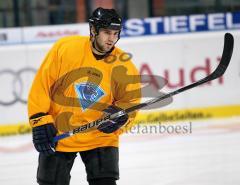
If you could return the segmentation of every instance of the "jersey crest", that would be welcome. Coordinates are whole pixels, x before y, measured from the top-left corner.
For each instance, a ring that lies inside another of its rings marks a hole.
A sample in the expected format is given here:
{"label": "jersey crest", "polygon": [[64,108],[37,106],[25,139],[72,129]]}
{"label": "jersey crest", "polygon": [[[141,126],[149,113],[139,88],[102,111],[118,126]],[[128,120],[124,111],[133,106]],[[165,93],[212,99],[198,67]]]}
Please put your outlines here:
{"label": "jersey crest", "polygon": [[82,83],[76,84],[74,86],[82,109],[84,111],[91,106],[97,102],[100,98],[104,96],[105,93],[104,92],[100,87],[92,83],[86,82]]}

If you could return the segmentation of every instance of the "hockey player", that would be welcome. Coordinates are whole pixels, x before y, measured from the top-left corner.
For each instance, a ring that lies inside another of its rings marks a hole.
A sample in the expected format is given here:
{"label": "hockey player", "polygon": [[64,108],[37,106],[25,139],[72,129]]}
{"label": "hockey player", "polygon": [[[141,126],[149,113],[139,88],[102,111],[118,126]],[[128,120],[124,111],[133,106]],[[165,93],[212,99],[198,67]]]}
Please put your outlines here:
{"label": "hockey player", "polygon": [[130,107],[139,102],[141,93],[138,72],[129,58],[124,55],[124,52],[115,46],[120,37],[120,33],[122,26],[122,20],[114,9],[109,9],[97,8],[93,13],[89,20],[90,28],[90,37],[76,36],[71,36],[63,38],[55,43],[45,58],[40,68],[37,73],[31,88],[28,101],[28,109],[30,124],[32,127],[33,143],[36,149],[39,153],[39,157],[37,175],[37,182],[41,185],[69,185],[70,181],[70,172],[74,162],[75,156],[79,153],[86,168],[87,178],[89,185],[114,185],[119,178],[118,151],[119,136],[125,128],[130,128],[136,113],[122,116],[106,122],[101,126],[85,133],[77,134],[73,136],[59,141],[57,144],[53,142],[53,137],[57,135],[98,119],[106,114],[115,112]]}

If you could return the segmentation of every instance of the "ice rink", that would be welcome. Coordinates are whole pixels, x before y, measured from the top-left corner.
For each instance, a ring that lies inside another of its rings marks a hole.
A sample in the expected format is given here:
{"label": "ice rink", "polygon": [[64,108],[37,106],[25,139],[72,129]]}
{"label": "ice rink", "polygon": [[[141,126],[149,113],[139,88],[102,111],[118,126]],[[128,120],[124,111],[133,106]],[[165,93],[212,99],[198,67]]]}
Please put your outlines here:
{"label": "ice rink", "polygon": [[[151,134],[127,134],[121,137],[120,154],[120,175],[121,179],[118,181],[118,185],[183,185],[240,185],[240,118],[232,118],[231,119],[208,121],[192,121],[192,133],[180,134],[169,134],[165,133]],[[35,179],[37,164],[37,155],[31,143],[31,135],[23,135],[25,136],[3,137],[0,138],[0,185],[36,185]],[[87,185],[85,178],[85,170],[80,158],[78,157],[72,170],[72,176],[71,185]]]}

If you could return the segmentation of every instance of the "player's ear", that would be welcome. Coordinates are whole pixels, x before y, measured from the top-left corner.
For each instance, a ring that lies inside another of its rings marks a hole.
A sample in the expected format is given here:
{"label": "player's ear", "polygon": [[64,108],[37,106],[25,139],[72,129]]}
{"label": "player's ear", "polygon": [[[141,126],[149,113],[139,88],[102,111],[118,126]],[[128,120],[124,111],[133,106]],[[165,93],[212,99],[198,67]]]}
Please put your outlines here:
{"label": "player's ear", "polygon": [[90,30],[92,35],[95,36],[96,35],[96,31],[94,27],[92,25]]}

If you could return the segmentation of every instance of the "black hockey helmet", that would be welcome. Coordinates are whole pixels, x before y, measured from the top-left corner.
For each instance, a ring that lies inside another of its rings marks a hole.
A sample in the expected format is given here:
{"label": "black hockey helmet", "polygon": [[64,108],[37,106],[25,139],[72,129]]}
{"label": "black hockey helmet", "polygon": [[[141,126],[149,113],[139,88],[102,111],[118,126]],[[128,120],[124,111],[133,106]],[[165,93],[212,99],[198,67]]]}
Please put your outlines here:
{"label": "black hockey helmet", "polygon": [[105,9],[100,7],[95,10],[94,11],[89,19],[90,26],[92,25],[96,30],[97,34],[99,33],[99,29],[102,28],[107,28],[116,30],[120,30],[121,32],[122,24],[122,20],[121,18],[114,9]]}

